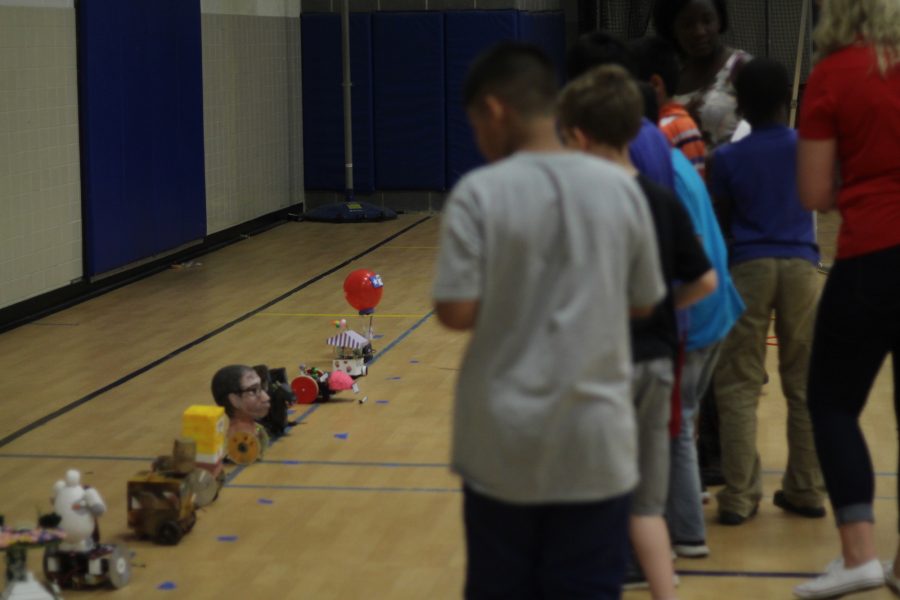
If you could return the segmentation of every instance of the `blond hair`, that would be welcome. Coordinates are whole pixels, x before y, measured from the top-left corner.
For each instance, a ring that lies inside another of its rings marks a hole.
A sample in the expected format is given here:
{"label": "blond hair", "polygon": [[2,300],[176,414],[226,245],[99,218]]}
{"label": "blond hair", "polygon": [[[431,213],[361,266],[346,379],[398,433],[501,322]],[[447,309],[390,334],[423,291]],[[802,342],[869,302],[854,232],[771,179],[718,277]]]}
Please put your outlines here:
{"label": "blond hair", "polygon": [[608,64],[592,69],[569,83],[562,91],[558,100],[557,109],[560,125],[564,128],[576,127],[580,129],[595,141],[617,147],[624,147],[639,133],[644,108],[642,95],[636,83],[625,69],[617,65]]}
{"label": "blond hair", "polygon": [[861,42],[874,47],[879,70],[883,75],[900,62],[900,0],[823,0],[820,20],[814,34],[814,39],[818,47],[817,56],[820,59],[842,48]]}

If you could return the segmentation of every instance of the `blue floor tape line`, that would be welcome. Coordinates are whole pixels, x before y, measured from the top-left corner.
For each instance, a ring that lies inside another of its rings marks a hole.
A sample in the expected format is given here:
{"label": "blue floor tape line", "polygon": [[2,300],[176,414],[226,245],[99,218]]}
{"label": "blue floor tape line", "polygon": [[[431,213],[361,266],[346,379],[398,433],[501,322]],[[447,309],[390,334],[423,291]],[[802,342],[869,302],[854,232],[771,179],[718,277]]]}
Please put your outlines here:
{"label": "blue floor tape line", "polygon": [[[414,324],[394,340],[386,347],[375,355],[369,363],[369,365],[373,364],[399,344],[403,340],[432,316],[435,311],[431,311]],[[245,466],[239,466],[227,475],[225,485],[229,487],[236,487],[232,483],[237,476],[244,470]],[[320,404],[314,404],[295,421],[298,425],[303,422],[312,413],[322,405]]]}
{"label": "blue floor tape line", "polygon": [[716,577],[732,577],[755,578],[773,578],[796,579],[809,579],[821,575],[821,573],[793,572],[764,572],[742,571],[725,571],[703,570],[687,570],[677,569],[676,572],[679,576]]}
{"label": "blue floor tape line", "polygon": [[326,466],[349,467],[371,467],[394,468],[432,468],[449,469],[450,463],[415,463],[380,461],[333,461],[321,460],[285,459],[283,460],[262,460],[259,464],[279,465],[283,464],[296,465]]}
{"label": "blue floor tape line", "polygon": [[[322,404],[313,404],[296,419],[294,425],[287,428],[287,433],[295,427],[303,423],[307,417],[317,410]],[[226,475],[225,482],[226,487],[249,465],[238,465],[237,467]],[[278,442],[280,438],[276,438],[272,443],[273,445]]]}
{"label": "blue floor tape line", "polygon": [[431,218],[426,216],[345,261],[311,278],[292,289],[256,308],[228,322],[214,330],[133,371],[109,384],[90,393],[44,416],[0,439],[0,449],[23,436],[64,415],[111,390],[116,388],[164,363],[224,332],[330,275],[349,265],[355,261],[380,248]]}
{"label": "blue floor tape line", "polygon": [[50,459],[68,460],[91,461],[108,461],[123,462],[127,461],[140,462],[151,462],[158,457],[109,456],[104,456],[56,454],[32,454],[14,453],[4,454],[0,453],[0,459],[39,459],[43,460]]}
{"label": "blue floor tape line", "polygon": [[434,309],[425,315],[399,336],[395,339],[386,347],[375,355],[369,364],[373,364],[377,361],[384,355],[391,351],[391,350],[434,315]]}
{"label": "blue floor tape line", "polygon": [[404,492],[415,493],[461,493],[462,488],[397,487],[380,487],[311,485],[247,484],[233,484],[227,484],[228,488],[235,489],[274,490],[297,491],[333,491],[356,492],[381,492],[400,493]]}

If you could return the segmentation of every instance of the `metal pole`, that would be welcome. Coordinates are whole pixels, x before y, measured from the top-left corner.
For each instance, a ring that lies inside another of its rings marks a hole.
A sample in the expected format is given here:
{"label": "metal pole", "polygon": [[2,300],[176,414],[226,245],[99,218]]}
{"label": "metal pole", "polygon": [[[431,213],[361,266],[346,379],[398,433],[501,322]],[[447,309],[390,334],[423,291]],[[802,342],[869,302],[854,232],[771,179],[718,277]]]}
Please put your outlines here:
{"label": "metal pole", "polygon": [[799,88],[804,54],[804,47],[807,42],[807,34],[810,0],[801,0],[802,4],[800,23],[800,27],[795,66],[790,115],[790,126],[794,128],[796,121],[796,116],[798,105]]}
{"label": "metal pole", "polygon": [[352,200],[354,184],[353,177],[352,119],[352,100],[351,96],[352,84],[351,74],[350,51],[349,4],[349,0],[342,0],[341,13],[342,41],[343,93],[344,115],[345,176],[346,200]]}

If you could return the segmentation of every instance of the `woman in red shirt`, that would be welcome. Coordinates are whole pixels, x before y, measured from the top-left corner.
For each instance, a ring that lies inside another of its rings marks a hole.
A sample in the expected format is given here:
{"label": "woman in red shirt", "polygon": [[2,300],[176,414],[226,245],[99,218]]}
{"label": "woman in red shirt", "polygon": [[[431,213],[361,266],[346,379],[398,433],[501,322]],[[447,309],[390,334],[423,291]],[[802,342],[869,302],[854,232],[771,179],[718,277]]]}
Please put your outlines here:
{"label": "woman in red shirt", "polygon": [[[801,111],[798,177],[801,200],[808,209],[826,211],[837,208],[842,217],[836,258],[821,299],[814,337],[807,394],[817,449],[840,534],[842,557],[832,562],[824,575],[794,588],[800,598],[822,598],[888,583],[899,595],[900,558],[882,565],[876,556],[873,509],[874,485],[873,466],[858,422],[870,389],[887,353],[892,353],[896,411],[900,411],[900,274],[900,2],[896,0],[822,0],[822,14],[815,36],[821,58],[809,79]],[[832,175],[838,166],[841,174],[837,182]]]}

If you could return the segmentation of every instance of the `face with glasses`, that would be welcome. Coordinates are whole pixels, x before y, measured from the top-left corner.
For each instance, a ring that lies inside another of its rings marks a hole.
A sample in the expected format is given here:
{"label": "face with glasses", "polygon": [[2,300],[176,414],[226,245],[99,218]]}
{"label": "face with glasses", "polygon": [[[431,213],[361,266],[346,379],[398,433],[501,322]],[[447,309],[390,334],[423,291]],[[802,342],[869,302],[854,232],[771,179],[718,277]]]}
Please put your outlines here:
{"label": "face with glasses", "polygon": [[261,379],[255,371],[249,370],[242,375],[239,390],[228,395],[235,410],[235,418],[243,417],[255,420],[262,419],[268,414],[270,406],[270,397],[262,387]]}

